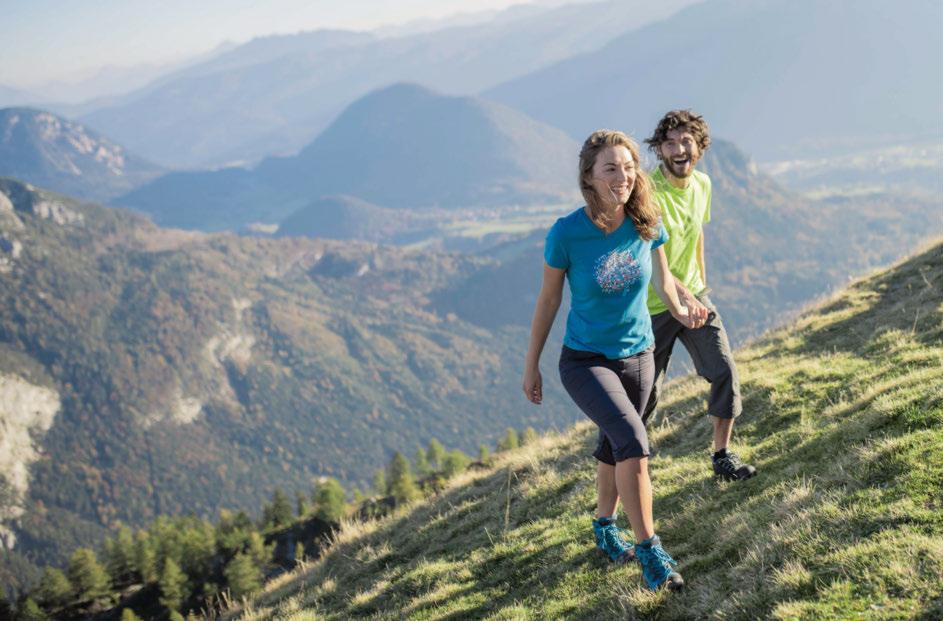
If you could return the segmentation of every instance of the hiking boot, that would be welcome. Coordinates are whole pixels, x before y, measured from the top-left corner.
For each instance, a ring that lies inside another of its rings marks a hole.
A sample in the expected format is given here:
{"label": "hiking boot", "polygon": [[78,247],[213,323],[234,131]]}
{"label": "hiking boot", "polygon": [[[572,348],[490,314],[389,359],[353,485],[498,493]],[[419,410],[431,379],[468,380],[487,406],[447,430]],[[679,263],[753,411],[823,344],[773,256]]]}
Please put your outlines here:
{"label": "hiking boot", "polygon": [[752,465],[743,463],[737,454],[732,452],[726,452],[722,457],[713,457],[712,460],[714,473],[726,480],[742,480],[750,478],[756,474],[756,468]]}
{"label": "hiking boot", "polygon": [[682,590],[684,583],[682,576],[670,567],[678,563],[662,548],[660,539],[656,534],[634,546],[636,556],[642,568],[643,577],[648,588],[655,591],[663,585],[672,592]]}
{"label": "hiking boot", "polygon": [[635,558],[635,551],[631,541],[628,541],[624,535],[624,531],[616,526],[614,518],[599,518],[593,520],[593,529],[598,553],[605,556],[613,563],[624,564]]}

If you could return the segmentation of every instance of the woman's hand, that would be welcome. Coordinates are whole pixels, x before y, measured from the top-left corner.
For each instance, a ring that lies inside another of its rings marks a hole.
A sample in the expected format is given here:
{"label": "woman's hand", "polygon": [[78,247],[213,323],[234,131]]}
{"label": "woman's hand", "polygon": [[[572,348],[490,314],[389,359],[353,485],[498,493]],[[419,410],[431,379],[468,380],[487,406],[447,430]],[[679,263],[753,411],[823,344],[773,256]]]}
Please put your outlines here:
{"label": "woman's hand", "polygon": [[539,368],[528,368],[524,374],[522,385],[523,390],[526,398],[533,403],[539,405],[542,400],[542,377]]}
{"label": "woman's hand", "polygon": [[702,327],[706,324],[709,318],[709,309],[703,304],[685,287],[676,278],[676,290],[679,301],[687,310],[689,316],[692,320],[692,325],[688,325],[679,319],[678,320],[687,327],[694,329]]}
{"label": "woman's hand", "polygon": [[672,317],[686,328],[691,329],[695,329],[700,326],[699,321],[694,314],[690,312],[688,308],[684,306],[680,306],[677,310],[673,310],[669,309]]}

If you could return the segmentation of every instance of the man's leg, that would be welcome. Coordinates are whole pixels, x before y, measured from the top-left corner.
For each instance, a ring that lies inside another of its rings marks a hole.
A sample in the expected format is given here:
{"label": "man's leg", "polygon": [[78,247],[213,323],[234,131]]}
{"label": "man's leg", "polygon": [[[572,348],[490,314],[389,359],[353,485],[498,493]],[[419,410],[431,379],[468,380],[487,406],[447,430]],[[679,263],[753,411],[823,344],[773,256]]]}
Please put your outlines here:
{"label": "man's leg", "polygon": [[697,373],[711,384],[708,408],[713,427],[714,458],[713,463],[715,473],[729,480],[749,479],[757,470],[751,465],[743,463],[736,454],[728,451],[734,420],[742,411],[739,380],[728,338],[719,313],[706,295],[698,299],[714,313],[714,317],[702,328],[682,331],[679,337],[692,358]]}
{"label": "man's leg", "polygon": [[675,341],[683,330],[683,326],[673,318],[669,311],[652,316],[652,326],[655,339],[654,359],[655,373],[654,382],[650,396],[643,412],[642,419],[646,425],[656,411],[660,390],[666,374]]}
{"label": "man's leg", "polygon": [[714,416],[710,416],[713,426],[713,441],[714,451],[717,452],[726,449],[729,443],[732,433],[734,418],[721,418]]}

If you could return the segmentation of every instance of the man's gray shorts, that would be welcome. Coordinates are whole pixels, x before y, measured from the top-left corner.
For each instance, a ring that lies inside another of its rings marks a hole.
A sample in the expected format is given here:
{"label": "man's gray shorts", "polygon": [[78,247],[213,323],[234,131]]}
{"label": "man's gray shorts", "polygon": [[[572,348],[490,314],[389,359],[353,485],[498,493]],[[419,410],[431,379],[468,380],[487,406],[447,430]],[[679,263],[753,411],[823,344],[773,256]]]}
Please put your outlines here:
{"label": "man's gray shorts", "polygon": [[[652,316],[652,325],[655,338],[654,360],[655,368],[655,383],[641,420],[646,423],[656,411],[659,394],[676,340],[680,340],[691,357],[698,375],[707,380],[711,385],[708,403],[708,414],[719,418],[730,419],[737,417],[742,411],[739,380],[728,338],[719,313],[707,295],[697,297],[714,315],[705,326],[692,330],[686,328],[671,316],[668,311]],[[615,464],[609,443],[604,434],[600,434],[596,449],[593,454],[598,460],[611,465]]]}

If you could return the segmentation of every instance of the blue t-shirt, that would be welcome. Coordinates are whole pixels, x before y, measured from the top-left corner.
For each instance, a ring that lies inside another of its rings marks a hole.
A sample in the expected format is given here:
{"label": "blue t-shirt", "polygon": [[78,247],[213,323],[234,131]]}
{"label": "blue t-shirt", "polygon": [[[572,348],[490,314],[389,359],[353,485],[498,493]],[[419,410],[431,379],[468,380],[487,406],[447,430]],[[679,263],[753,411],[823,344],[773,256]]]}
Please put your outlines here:
{"label": "blue t-shirt", "polygon": [[650,241],[641,239],[631,219],[627,217],[618,229],[607,235],[592,223],[582,207],[557,220],[548,233],[545,241],[544,258],[549,266],[565,270],[571,293],[571,307],[568,316],[564,344],[573,349],[600,353],[611,359],[626,358],[650,347],[654,340],[647,304],[647,293],[652,271],[651,251],[668,241],[668,234],[664,227],[659,224],[659,238]]}

